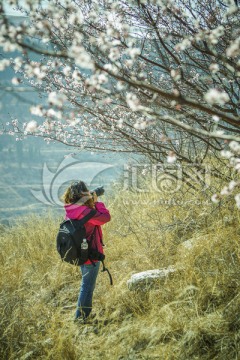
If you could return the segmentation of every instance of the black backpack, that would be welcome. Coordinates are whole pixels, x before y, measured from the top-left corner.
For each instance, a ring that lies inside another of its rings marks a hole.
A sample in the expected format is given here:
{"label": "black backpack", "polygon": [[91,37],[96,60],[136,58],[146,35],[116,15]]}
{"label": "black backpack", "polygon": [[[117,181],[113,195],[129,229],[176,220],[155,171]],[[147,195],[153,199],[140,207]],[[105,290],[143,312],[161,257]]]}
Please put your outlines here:
{"label": "black backpack", "polygon": [[105,267],[104,262],[105,255],[92,248],[93,236],[94,238],[96,226],[89,240],[87,240],[88,248],[86,251],[81,249],[84,239],[86,239],[86,230],[84,224],[89,220],[95,215],[97,211],[93,208],[86,216],[79,220],[71,219],[67,219],[62,222],[59,229],[56,240],[57,244],[57,250],[60,255],[62,260],[74,265],[83,265],[89,258],[94,265],[94,260],[98,260],[102,262],[103,266],[103,271],[107,271],[109,275],[110,279],[110,283],[112,286],[112,278],[109,270]]}
{"label": "black backpack", "polygon": [[[59,229],[56,240],[57,244],[57,250],[60,255],[62,260],[74,265],[82,265],[88,258],[88,253],[90,249],[90,241],[88,241],[88,251],[81,251],[81,246],[83,242],[83,239],[86,239],[86,230],[84,224],[96,214],[96,210],[92,209],[90,213],[80,220],[72,219],[67,219],[62,222]],[[92,240],[93,235],[92,233],[91,240]]]}

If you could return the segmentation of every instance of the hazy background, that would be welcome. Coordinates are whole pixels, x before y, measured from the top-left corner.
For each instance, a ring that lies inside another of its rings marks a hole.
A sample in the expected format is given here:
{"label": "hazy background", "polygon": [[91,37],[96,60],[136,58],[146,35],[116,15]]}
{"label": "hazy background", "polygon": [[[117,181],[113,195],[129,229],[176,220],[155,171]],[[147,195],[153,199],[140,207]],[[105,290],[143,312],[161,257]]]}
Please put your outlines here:
{"label": "hazy background", "polygon": [[[66,146],[59,143],[53,143],[47,144],[42,138],[30,137],[22,141],[16,141],[16,136],[4,135],[0,135],[0,197],[1,201],[0,210],[0,223],[8,224],[13,222],[19,216],[42,212],[50,209],[62,214],[63,210],[59,205],[53,204],[47,205],[47,199],[46,190],[52,192],[62,194],[67,185],[66,180],[82,179],[87,182],[91,189],[103,184],[108,190],[111,183],[119,178],[123,170],[123,166],[127,161],[127,157],[119,154],[79,152],[76,148]],[[9,68],[4,71],[0,72],[0,123],[5,124],[16,118],[21,122],[28,122],[34,118],[29,111],[30,106],[38,102],[44,102],[42,95],[37,93],[34,89],[21,85],[15,88],[11,81],[12,77],[16,76],[13,70]],[[0,54],[1,58],[13,58],[19,55],[16,52],[5,54],[0,47]],[[19,19],[18,13],[13,10],[9,10],[9,18],[16,23]],[[37,200],[33,195],[31,190],[36,190],[45,192],[41,200]],[[64,172],[60,174],[59,168],[64,160],[68,159],[70,163],[64,167]],[[53,173],[48,173],[48,177],[43,171],[44,165]],[[74,153],[75,164],[71,166],[71,153]],[[114,165],[109,169],[104,170],[104,163]],[[32,59],[37,59],[36,55],[32,53]],[[57,181],[52,182],[54,176],[57,177]],[[86,165],[82,166],[83,161]],[[96,162],[99,163],[96,167]]]}

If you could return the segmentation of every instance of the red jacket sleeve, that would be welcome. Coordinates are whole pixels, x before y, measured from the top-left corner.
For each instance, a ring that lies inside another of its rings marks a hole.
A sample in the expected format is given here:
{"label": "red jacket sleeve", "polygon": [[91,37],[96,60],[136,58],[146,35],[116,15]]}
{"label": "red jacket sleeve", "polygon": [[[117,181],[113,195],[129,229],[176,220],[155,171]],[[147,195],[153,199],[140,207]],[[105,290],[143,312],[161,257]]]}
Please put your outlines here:
{"label": "red jacket sleeve", "polygon": [[95,205],[95,209],[96,207],[97,212],[88,222],[89,224],[96,225],[102,225],[110,221],[111,217],[109,211],[105,206],[104,203],[100,202],[96,202]]}

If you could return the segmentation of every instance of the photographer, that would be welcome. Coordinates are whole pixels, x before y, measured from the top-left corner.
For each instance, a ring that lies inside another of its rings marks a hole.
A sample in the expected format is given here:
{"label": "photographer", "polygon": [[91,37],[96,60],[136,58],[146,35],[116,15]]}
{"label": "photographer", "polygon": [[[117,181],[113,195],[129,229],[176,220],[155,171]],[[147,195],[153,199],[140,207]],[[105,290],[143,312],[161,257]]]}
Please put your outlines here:
{"label": "photographer", "polygon": [[[63,195],[64,205],[66,216],[65,218],[72,219],[81,219],[88,214],[92,209],[96,209],[95,215],[85,224],[87,239],[91,239],[92,248],[101,255],[103,253],[102,230],[100,226],[110,221],[110,215],[103,202],[99,202],[95,191],[91,194],[86,185],[82,180],[71,184]],[[93,294],[100,265],[100,260],[89,259],[80,267],[82,275],[82,279],[75,317],[75,319],[81,318],[84,320],[88,317],[92,309],[92,302]]]}

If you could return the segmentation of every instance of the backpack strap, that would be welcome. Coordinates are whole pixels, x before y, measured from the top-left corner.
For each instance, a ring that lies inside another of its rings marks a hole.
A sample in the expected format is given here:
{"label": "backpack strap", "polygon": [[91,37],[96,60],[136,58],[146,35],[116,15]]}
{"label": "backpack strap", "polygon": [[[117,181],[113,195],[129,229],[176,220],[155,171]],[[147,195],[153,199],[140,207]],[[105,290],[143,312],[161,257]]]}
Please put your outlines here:
{"label": "backpack strap", "polygon": [[111,274],[109,270],[107,269],[109,268],[106,268],[103,260],[101,261],[103,266],[102,272],[108,271],[107,272],[109,276],[110,281],[110,285],[113,285],[113,282]]}
{"label": "backpack strap", "polygon": [[[77,220],[79,219],[74,219],[68,218],[62,221],[62,223],[60,225],[64,224],[65,222],[70,221],[70,222],[74,228],[76,228],[76,224],[81,227],[83,225],[94,216],[97,212],[97,210],[93,209],[86,215],[86,216],[81,219]],[[74,225],[75,223],[75,227]]]}
{"label": "backpack strap", "polygon": [[[110,282],[110,285],[114,285],[113,284],[112,276],[109,270],[105,266],[104,259],[105,257],[104,254],[102,259],[101,257],[99,261],[101,261],[103,266],[103,270],[102,268],[101,272],[105,272],[106,271],[108,273]],[[96,227],[99,233],[98,226],[95,226],[92,235],[91,233],[90,242],[92,242],[93,237],[96,230]],[[92,259],[90,259],[91,262],[93,266],[97,266],[96,265]],[[101,236],[100,238],[101,242],[102,242]],[[100,232],[99,235],[100,237]],[[102,244],[103,246],[103,243]]]}
{"label": "backpack strap", "polygon": [[78,223],[81,225],[83,225],[93,217],[97,212],[97,210],[96,209],[92,209],[87,215],[82,218],[83,219],[78,220]]}
{"label": "backpack strap", "polygon": [[102,238],[100,234],[99,227],[97,226],[96,225],[97,229],[99,235],[100,241],[103,247],[105,246],[102,240]]}
{"label": "backpack strap", "polygon": [[[64,221],[70,221],[70,222],[75,230],[77,230],[81,227],[96,214],[97,210],[93,209],[86,215],[86,216],[79,220],[75,219],[69,219]],[[80,256],[80,250],[75,241],[74,236],[72,236],[72,239],[76,249],[78,256],[79,258]]]}

